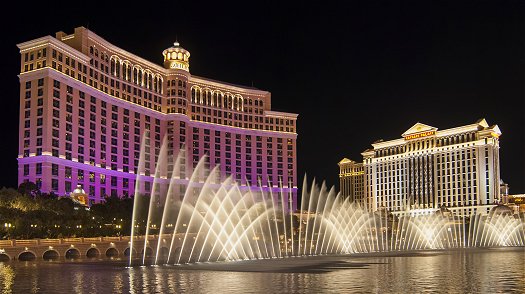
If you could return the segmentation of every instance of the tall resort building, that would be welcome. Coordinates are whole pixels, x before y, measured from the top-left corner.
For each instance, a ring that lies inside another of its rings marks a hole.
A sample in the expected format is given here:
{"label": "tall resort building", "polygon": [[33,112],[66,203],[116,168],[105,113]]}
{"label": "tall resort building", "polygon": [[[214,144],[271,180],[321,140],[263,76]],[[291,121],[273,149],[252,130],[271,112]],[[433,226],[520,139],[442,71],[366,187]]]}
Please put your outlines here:
{"label": "tall resort building", "polygon": [[[282,192],[288,195],[287,206],[296,209],[297,195],[296,126],[297,114],[271,111],[271,92],[222,82],[189,74],[189,53],[177,43],[162,52],[164,59],[163,65],[156,64],[117,47],[84,27],[77,27],[72,34],[56,33],[56,37],[47,36],[18,44],[21,53],[20,84],[20,120],[18,164],[18,184],[28,181],[35,182],[42,192],[53,192],[59,195],[67,195],[80,184],[87,192],[90,202],[100,202],[105,195],[131,195],[135,193],[137,176],[141,177],[137,188],[139,193],[165,193],[172,175],[177,155],[183,149],[184,158],[180,162],[180,175],[175,186],[182,194],[186,189],[191,175],[200,159],[206,155],[205,167],[209,169],[219,166],[221,182],[230,176],[243,190]],[[166,158],[161,155],[161,150],[167,150]],[[139,160],[144,165],[139,171]],[[160,160],[162,168],[156,169]]]}
{"label": "tall resort building", "polygon": [[383,209],[396,213],[427,214],[444,207],[459,215],[469,215],[475,213],[487,213],[494,203],[500,200],[499,139],[501,132],[497,125],[489,126],[485,119],[481,119],[473,124],[442,130],[421,123],[417,123],[401,135],[401,138],[388,141],[381,140],[373,143],[371,148],[362,152],[364,162],[360,163],[345,158],[339,163],[340,171],[339,175],[341,194],[353,201],[360,203],[372,211]]}

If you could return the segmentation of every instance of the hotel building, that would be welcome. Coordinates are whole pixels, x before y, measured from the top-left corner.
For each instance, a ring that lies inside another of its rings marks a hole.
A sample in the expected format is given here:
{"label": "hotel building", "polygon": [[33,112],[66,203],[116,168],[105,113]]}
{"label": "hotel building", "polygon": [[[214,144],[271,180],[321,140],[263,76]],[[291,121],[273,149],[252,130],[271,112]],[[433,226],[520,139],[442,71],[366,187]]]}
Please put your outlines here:
{"label": "hotel building", "polygon": [[[20,85],[20,121],[18,167],[18,182],[34,181],[42,192],[53,192],[59,195],[67,195],[80,184],[87,193],[91,203],[101,201],[105,195],[134,195],[137,176],[141,176],[137,190],[141,193],[165,193],[173,171],[174,159],[182,148],[186,157],[181,161],[180,180],[176,181],[178,191],[185,191],[191,174],[201,157],[207,155],[206,168],[219,166],[221,181],[231,176],[242,189],[263,190],[277,192],[283,190],[289,197],[286,204],[295,209],[297,193],[296,128],[297,114],[271,111],[271,92],[227,83],[189,74],[189,53],[177,43],[162,52],[164,59],[163,65],[158,65],[115,46],[84,27],[77,27],[72,34],[56,33],[56,37],[47,36],[16,45],[21,52]],[[152,188],[162,144],[167,144],[167,162],[160,170],[157,189]],[[140,155],[143,154],[144,169],[138,170]]]}
{"label": "hotel building", "polygon": [[401,135],[401,138],[388,141],[379,140],[373,143],[371,148],[362,152],[364,162],[358,163],[345,158],[339,164],[340,189],[343,196],[360,203],[372,211],[386,209],[395,213],[405,213],[409,210],[411,214],[430,213],[444,206],[457,215],[467,215],[475,213],[487,213],[496,201],[500,201],[499,141],[500,131],[497,125],[489,126],[484,118],[475,123],[464,126],[442,130],[421,123],[417,123]]}

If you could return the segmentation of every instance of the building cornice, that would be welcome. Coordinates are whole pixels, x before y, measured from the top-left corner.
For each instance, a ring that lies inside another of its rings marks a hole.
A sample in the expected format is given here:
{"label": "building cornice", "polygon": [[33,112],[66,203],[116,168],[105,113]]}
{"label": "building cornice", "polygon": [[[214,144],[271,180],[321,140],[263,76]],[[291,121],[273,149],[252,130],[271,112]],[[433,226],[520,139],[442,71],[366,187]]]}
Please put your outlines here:
{"label": "building cornice", "polygon": [[402,138],[398,139],[396,139],[388,141],[385,141],[377,143],[373,143],[371,144],[374,148],[375,149],[387,148],[389,147],[401,145],[405,144],[406,141]]}
{"label": "building cornice", "polygon": [[463,126],[442,130],[437,132],[436,136],[439,137],[444,137],[463,133],[479,131],[481,129],[479,124],[471,124],[469,125]]}
{"label": "building cornice", "polygon": [[236,85],[218,81],[211,79],[193,75],[192,74],[189,78],[190,83],[203,87],[211,86],[224,89],[224,90],[228,90],[254,96],[263,97],[270,94],[270,92],[262,90],[252,88],[244,87],[240,85]]}
{"label": "building cornice", "polygon": [[92,31],[86,29],[87,33],[89,39],[100,46],[104,47],[106,50],[114,52],[120,54],[119,58],[124,59],[123,57],[135,61],[144,65],[144,67],[148,67],[152,70],[156,70],[157,72],[162,74],[167,75],[175,71],[176,70],[167,69],[160,65],[154,63],[136,55],[120,48],[107,41]]}
{"label": "building cornice", "polygon": [[24,53],[25,51],[29,51],[37,48],[42,47],[49,45],[63,51],[68,54],[76,58],[76,59],[85,63],[88,63],[91,58],[82,53],[70,46],[48,35],[40,38],[21,43],[17,44],[17,46],[20,50],[20,53]]}
{"label": "building cornice", "polygon": [[285,118],[287,119],[292,118],[296,119],[298,116],[299,115],[294,113],[290,113],[275,111],[268,110],[264,111],[264,113],[266,116],[279,117]]}
{"label": "building cornice", "polygon": [[[425,139],[432,138],[438,138],[451,136],[465,133],[482,131],[486,129],[490,129],[492,133],[493,132],[499,135],[502,133],[496,125],[490,128],[484,127],[486,123],[484,119],[472,124],[441,130],[437,130],[434,135],[430,136],[424,137]],[[387,148],[395,146],[403,145],[408,142],[411,142],[411,140],[406,140],[402,138],[398,138],[400,139],[395,139],[371,144],[375,150],[376,149]],[[494,131],[491,129],[494,128]]]}

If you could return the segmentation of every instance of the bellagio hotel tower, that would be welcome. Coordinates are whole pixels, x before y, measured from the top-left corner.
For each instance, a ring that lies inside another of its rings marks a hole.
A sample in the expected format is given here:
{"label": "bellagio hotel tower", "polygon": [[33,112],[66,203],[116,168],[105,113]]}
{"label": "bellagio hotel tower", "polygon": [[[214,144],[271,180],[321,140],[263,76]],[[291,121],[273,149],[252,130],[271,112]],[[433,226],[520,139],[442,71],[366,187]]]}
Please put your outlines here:
{"label": "bellagio hotel tower", "polygon": [[[20,119],[18,169],[18,183],[29,181],[36,183],[42,192],[53,192],[59,195],[67,195],[80,184],[86,192],[91,202],[99,202],[107,195],[134,195],[137,177],[139,177],[138,193],[166,193],[179,151],[186,155],[180,161],[180,175],[175,187],[182,195],[199,160],[206,155],[205,168],[211,169],[218,165],[221,181],[229,177],[236,182],[241,190],[270,191],[287,195],[285,206],[295,210],[297,199],[296,124],[297,114],[271,111],[271,92],[249,87],[231,84],[193,75],[189,71],[190,53],[177,43],[162,52],[164,59],[162,66],[141,58],[110,43],[84,27],[77,27],[72,34],[56,33],[56,37],[46,36],[17,45],[21,54],[20,91]],[[156,164],[164,159],[161,155],[162,146],[167,146],[166,163],[159,173]],[[143,170],[139,170],[139,160],[143,166]]]}

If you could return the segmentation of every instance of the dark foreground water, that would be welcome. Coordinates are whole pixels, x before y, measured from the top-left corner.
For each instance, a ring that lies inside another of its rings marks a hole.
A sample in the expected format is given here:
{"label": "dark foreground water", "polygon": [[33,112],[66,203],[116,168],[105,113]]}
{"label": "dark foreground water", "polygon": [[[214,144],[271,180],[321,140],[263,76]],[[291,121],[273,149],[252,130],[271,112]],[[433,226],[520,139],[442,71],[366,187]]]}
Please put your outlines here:
{"label": "dark foreground water", "polygon": [[0,288],[3,293],[446,293],[525,293],[525,248],[509,248],[507,249],[483,249],[437,252],[406,253],[397,255],[374,255],[290,258],[285,259],[187,265],[183,266],[153,266],[127,268],[124,261],[88,261],[84,260],[72,262],[59,261],[47,262],[41,261],[27,262],[13,261],[0,264]]}

